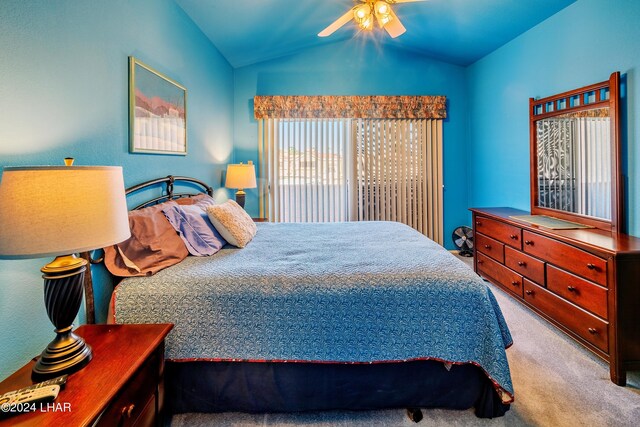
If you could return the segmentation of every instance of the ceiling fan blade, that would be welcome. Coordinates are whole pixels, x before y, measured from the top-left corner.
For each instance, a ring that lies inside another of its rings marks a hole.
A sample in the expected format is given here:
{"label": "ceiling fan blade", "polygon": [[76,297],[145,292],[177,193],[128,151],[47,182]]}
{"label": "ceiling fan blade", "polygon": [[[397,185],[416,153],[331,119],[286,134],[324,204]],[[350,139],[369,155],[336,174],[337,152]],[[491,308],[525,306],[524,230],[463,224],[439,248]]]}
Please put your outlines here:
{"label": "ceiling fan blade", "polygon": [[319,33],[318,34],[319,37],[325,37],[330,35],[350,21],[354,18],[354,7],[347,12]]}
{"label": "ceiling fan blade", "polygon": [[392,38],[396,38],[406,32],[406,29],[397,16],[390,7],[390,15],[394,18],[384,26],[384,28]]}

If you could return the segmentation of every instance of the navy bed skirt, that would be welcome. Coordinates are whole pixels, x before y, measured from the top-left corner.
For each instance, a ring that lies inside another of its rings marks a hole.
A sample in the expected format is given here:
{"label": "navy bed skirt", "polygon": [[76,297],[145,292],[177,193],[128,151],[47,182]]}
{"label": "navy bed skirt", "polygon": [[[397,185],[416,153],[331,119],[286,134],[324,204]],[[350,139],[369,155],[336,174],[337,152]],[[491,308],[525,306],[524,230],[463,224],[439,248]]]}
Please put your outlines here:
{"label": "navy bed skirt", "polygon": [[491,382],[479,367],[472,365],[454,365],[448,372],[440,361],[421,361],[369,364],[335,364],[260,362],[175,362],[167,361],[165,367],[166,403],[171,413],[200,412],[225,412],[229,411],[253,413],[337,410],[366,410],[392,408],[440,408],[465,410],[474,407],[476,416],[483,418],[501,417],[511,407],[502,403]]}

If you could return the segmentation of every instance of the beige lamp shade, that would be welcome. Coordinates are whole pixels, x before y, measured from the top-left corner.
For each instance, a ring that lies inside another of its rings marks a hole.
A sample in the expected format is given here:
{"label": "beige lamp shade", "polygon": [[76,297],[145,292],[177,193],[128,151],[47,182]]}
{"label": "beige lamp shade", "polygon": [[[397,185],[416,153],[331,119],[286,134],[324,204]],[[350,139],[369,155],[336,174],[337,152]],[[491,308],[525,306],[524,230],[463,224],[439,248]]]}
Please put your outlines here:
{"label": "beige lamp shade", "polygon": [[0,258],[8,259],[31,258],[64,255],[98,249],[126,240],[130,234],[123,178],[122,167],[103,167],[63,166],[59,167],[5,167],[0,182]]}
{"label": "beige lamp shade", "polygon": [[256,177],[254,165],[250,160],[248,164],[229,164],[227,167],[225,187],[230,188],[241,189],[256,188]]}

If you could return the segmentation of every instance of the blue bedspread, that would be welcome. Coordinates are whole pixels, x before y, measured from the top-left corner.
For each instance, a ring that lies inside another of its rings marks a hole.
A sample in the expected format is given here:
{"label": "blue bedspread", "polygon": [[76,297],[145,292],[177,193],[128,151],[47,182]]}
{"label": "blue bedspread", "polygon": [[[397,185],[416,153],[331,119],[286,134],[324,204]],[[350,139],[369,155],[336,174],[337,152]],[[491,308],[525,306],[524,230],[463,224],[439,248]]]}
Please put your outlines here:
{"label": "blue bedspread", "polygon": [[456,363],[472,363],[481,367],[493,381],[504,401],[512,401],[513,391],[505,350],[512,342],[508,328],[493,294],[475,273],[443,248],[407,226],[391,222],[353,222],[326,224],[282,224],[260,223],[254,240],[243,250],[227,246],[211,257],[192,257],[151,277],[125,279],[114,292],[114,315],[117,323],[175,323],[175,328],[166,340],[167,359],[310,361],[337,362],[374,362],[434,359]]}

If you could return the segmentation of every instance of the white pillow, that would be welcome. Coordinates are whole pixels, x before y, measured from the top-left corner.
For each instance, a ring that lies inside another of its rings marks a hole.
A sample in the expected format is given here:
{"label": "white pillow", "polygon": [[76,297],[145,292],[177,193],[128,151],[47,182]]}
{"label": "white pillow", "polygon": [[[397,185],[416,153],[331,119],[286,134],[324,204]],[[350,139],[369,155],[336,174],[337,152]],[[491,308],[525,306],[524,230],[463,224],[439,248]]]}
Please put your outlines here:
{"label": "white pillow", "polygon": [[240,207],[234,200],[229,200],[221,204],[206,207],[206,211],[211,222],[216,229],[229,244],[242,248],[250,242],[257,232],[257,228],[255,223],[242,207]]}

